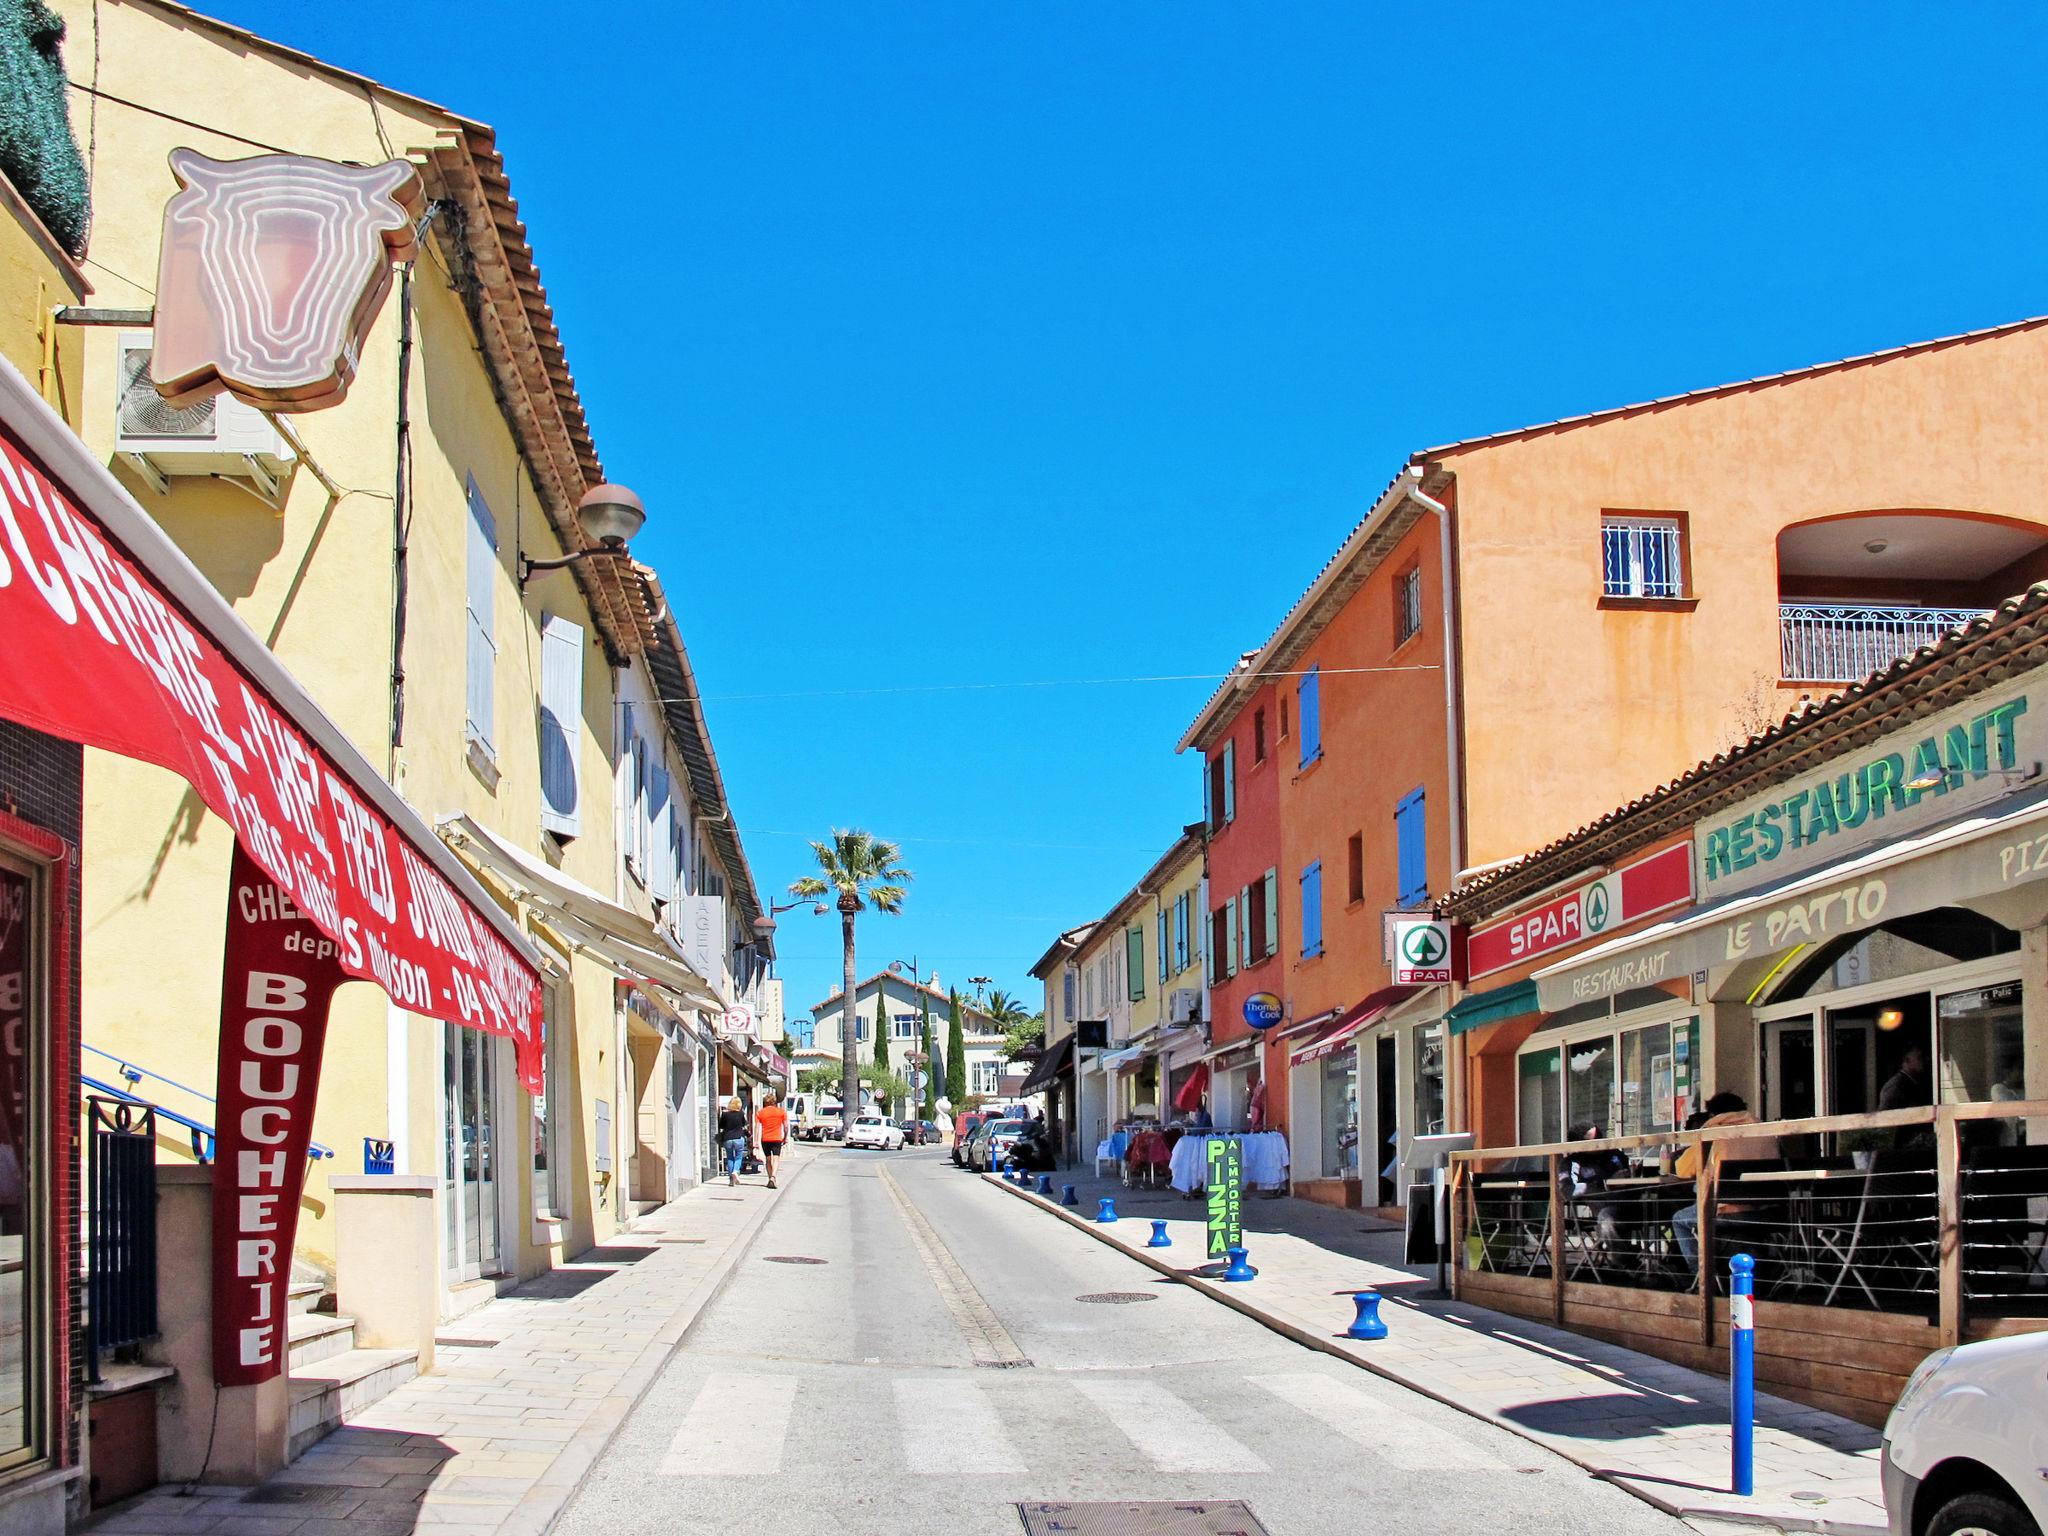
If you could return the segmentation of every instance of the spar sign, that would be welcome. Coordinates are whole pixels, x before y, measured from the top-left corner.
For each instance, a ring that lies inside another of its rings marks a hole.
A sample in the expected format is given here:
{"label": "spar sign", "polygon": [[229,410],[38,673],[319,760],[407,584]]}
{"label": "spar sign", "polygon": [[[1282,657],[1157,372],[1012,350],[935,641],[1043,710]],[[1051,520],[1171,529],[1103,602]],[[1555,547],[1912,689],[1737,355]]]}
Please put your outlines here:
{"label": "spar sign", "polygon": [[1423,986],[1449,983],[1452,979],[1451,939],[1449,923],[1415,918],[1402,918],[1393,923],[1393,949],[1392,984],[1399,986]]}
{"label": "spar sign", "polygon": [[1467,943],[1468,978],[1474,980],[1609,932],[1692,900],[1692,849],[1681,843],[1612,872],[1529,910],[1473,930]]}

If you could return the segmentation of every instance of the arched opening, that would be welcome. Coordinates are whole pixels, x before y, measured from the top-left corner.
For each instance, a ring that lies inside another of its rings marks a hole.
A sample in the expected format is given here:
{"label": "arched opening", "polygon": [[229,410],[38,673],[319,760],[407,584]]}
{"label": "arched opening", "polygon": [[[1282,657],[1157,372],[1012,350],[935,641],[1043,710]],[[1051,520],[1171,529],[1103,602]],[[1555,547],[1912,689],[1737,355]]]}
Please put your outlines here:
{"label": "arched opening", "polygon": [[1852,682],[1936,641],[2036,581],[2048,578],[2048,527],[2003,517],[1937,509],[1890,509],[1817,518],[1788,526],[1777,537],[1782,676],[1786,681],[1834,683]]}

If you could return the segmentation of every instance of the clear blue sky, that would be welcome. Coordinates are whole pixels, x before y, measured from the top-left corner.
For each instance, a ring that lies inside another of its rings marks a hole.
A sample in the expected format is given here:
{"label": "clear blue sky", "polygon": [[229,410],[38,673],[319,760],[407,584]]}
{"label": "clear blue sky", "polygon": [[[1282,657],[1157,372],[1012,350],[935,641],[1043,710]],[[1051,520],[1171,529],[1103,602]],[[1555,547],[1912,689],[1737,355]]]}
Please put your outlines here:
{"label": "clear blue sky", "polygon": [[[898,955],[1037,995],[1024,971],[1059,928],[1100,913],[1200,809],[1198,777],[1172,747],[1211,683],[988,689],[983,685],[1219,671],[1266,634],[1412,448],[2044,312],[2047,12],[2012,6],[1483,7],[1010,0],[577,6],[369,0],[320,7],[222,0],[204,8],[495,125],[608,471],[645,494],[652,522],[635,549],[662,569],[695,661],[757,879],[776,892],[806,868],[805,837],[850,822],[902,840],[918,878],[903,918],[862,920],[863,973]],[[788,915],[780,948],[795,1013],[837,985],[836,924]]]}

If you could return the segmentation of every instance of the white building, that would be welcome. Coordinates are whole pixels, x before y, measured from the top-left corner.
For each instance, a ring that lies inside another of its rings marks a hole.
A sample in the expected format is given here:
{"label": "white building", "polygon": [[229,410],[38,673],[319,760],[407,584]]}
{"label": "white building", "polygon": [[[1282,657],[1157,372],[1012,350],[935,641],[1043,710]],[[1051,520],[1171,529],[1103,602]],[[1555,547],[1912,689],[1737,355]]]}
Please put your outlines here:
{"label": "white building", "polygon": [[[936,1097],[945,1102],[946,1053],[949,1029],[949,995],[935,974],[921,988],[897,973],[884,969],[857,985],[854,1018],[857,1058],[864,1063],[874,1060],[878,994],[889,1023],[889,1066],[899,1074],[909,1078],[908,1053],[922,1049],[923,1018],[929,1009]],[[1004,1032],[967,997],[960,997],[968,1094],[995,1097],[1007,1066]],[[812,1006],[813,1043],[797,1055],[799,1069],[842,1061],[844,1024],[843,989]]]}

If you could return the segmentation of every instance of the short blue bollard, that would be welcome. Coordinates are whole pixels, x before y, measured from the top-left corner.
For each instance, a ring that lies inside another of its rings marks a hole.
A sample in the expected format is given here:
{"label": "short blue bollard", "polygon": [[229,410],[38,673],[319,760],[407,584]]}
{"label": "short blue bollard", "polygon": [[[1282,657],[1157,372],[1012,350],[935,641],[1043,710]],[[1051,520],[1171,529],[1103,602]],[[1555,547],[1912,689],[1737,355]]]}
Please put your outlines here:
{"label": "short blue bollard", "polygon": [[1071,1208],[1079,1206],[1075,1186],[1071,1184],[1064,1184],[1062,1188],[1061,1205]]}
{"label": "short blue bollard", "polygon": [[1095,1219],[1098,1223],[1103,1224],[1115,1223],[1120,1219],[1115,1209],[1114,1202],[1110,1196],[1099,1198],[1098,1213]]}
{"label": "short blue bollard", "polygon": [[1226,1250],[1229,1262],[1220,1277],[1223,1281],[1233,1282],[1248,1281],[1256,1277],[1257,1271],[1247,1262],[1247,1250],[1242,1247],[1232,1247]]}
{"label": "short blue bollard", "polygon": [[1050,1197],[1052,1192],[1050,1178],[1048,1174],[1041,1173],[1038,1178],[1035,1192],[1042,1197]]}
{"label": "short blue bollard", "polygon": [[1363,1290],[1353,1295],[1357,1315],[1345,1332],[1345,1336],[1352,1339],[1372,1341],[1386,1338],[1390,1332],[1388,1326],[1378,1313],[1382,1298],[1376,1290]]}
{"label": "short blue bollard", "polygon": [[1152,1222],[1153,1233],[1147,1243],[1147,1248],[1164,1248],[1172,1246],[1172,1242],[1167,1233],[1167,1220],[1154,1218]]}
{"label": "short blue bollard", "polygon": [[1730,1259],[1731,1282],[1729,1315],[1731,1357],[1731,1479],[1733,1492],[1738,1496],[1752,1496],[1754,1489],[1754,1257],[1739,1252]]}

